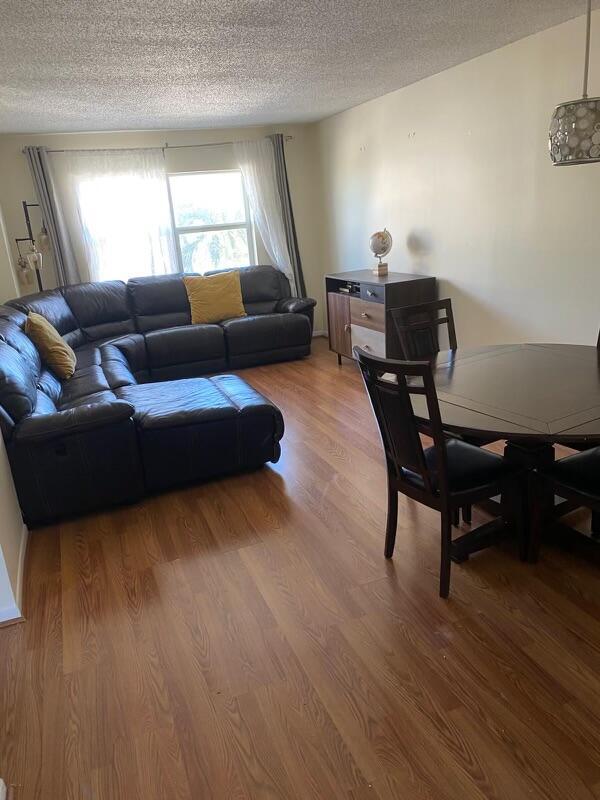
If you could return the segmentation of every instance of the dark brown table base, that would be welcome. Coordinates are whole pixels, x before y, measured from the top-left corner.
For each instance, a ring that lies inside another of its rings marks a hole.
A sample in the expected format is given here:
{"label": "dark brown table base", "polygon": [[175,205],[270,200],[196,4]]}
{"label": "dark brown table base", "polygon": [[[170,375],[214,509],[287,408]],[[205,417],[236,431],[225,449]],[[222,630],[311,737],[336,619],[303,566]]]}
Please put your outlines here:
{"label": "dark brown table base", "polygon": [[514,525],[501,518],[497,518],[485,524],[478,527],[475,531],[465,533],[453,540],[451,548],[451,558],[454,563],[461,563],[467,560],[471,554],[487,548],[498,543],[514,533]]}

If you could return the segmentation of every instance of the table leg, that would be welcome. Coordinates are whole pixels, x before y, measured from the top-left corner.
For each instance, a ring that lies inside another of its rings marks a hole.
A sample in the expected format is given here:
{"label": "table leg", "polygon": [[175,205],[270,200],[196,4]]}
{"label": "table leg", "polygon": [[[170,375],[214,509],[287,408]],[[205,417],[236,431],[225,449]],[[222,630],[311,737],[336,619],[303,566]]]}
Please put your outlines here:
{"label": "table leg", "polygon": [[545,523],[553,517],[554,499],[552,491],[547,488],[545,484],[539,481],[534,471],[538,467],[553,463],[555,457],[554,448],[551,443],[542,443],[512,442],[508,441],[504,453],[506,459],[522,467],[526,472],[521,508],[523,528],[527,544],[522,550],[521,557],[525,560],[532,562],[536,561],[538,556],[541,533]]}

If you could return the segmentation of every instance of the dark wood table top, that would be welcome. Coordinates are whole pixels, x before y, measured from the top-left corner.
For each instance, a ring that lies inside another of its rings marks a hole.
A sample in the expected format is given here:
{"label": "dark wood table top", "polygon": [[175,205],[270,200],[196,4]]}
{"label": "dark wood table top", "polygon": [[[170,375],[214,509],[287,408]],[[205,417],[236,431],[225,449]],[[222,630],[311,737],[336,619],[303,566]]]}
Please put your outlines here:
{"label": "dark wood table top", "polygon": [[[551,344],[516,344],[490,346],[441,352],[434,362],[434,374],[444,427],[455,432],[488,439],[492,436],[502,439],[553,442],[583,441],[600,442],[600,351],[594,346]],[[425,422],[429,418],[422,398],[416,396],[413,403],[416,415]]]}

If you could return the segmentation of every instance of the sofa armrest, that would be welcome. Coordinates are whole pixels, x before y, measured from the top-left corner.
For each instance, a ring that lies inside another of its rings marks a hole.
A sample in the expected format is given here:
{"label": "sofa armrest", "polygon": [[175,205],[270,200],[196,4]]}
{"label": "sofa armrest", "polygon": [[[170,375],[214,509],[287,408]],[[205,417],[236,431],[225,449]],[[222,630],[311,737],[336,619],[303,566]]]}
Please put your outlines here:
{"label": "sofa armrest", "polygon": [[290,297],[278,301],[276,308],[276,311],[282,313],[302,313],[312,316],[312,310],[316,305],[316,301],[312,298],[304,298]]}
{"label": "sofa armrest", "polygon": [[139,334],[131,334],[114,340],[100,347],[102,368],[111,389],[119,388],[148,380],[148,363],[146,345],[144,337]]}
{"label": "sofa armrest", "polygon": [[124,401],[117,400],[113,402],[84,405],[50,414],[28,417],[23,420],[15,429],[13,440],[16,444],[34,444],[53,440],[73,434],[79,434],[92,430],[113,425],[131,418],[134,412],[134,408],[131,404]]}

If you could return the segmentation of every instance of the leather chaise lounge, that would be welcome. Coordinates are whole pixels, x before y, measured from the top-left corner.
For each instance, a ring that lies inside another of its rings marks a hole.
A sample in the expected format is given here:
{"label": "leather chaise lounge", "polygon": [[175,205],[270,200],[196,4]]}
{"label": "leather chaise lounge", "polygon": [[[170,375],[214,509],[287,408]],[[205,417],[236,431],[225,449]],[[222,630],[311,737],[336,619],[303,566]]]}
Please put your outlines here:
{"label": "leather chaise lounge", "polygon": [[[247,316],[213,325],[193,325],[182,275],[175,275],[83,284],[18,298],[0,307],[0,423],[25,521],[31,525],[138,499],[148,492],[252,468],[279,459],[284,420],[276,406],[236,375],[214,375],[224,370],[300,357],[310,354],[314,300],[291,298],[286,277],[270,266],[241,269],[241,287]],[[78,361],[74,376],[63,383],[42,363],[38,351],[23,330],[28,312],[42,313],[74,350]]]}

